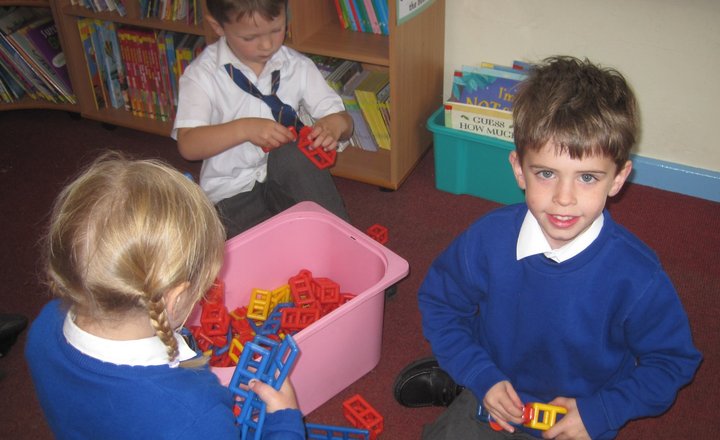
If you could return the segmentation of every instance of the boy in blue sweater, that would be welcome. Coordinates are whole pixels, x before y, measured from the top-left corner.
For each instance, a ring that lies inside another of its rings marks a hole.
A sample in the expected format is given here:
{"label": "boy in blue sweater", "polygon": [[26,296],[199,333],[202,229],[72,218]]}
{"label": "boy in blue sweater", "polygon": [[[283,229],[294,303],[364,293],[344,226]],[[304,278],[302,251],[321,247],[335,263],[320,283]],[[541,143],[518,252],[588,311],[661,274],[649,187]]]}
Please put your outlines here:
{"label": "boy in blue sweater", "polygon": [[[418,395],[418,386],[436,394],[441,385],[452,403],[434,424],[425,427],[423,439],[515,438],[612,439],[629,420],[661,414],[672,404],[679,389],[691,380],[702,357],[693,344],[687,318],[677,294],[654,252],[611,218],[605,207],[607,198],[617,195],[633,168],[628,156],[637,136],[637,114],[635,97],[621,74],[572,57],[554,57],[533,68],[514,101],[514,132],[516,148],[509,157],[518,185],[525,191],[527,203],[503,207],[481,218],[451,244],[433,263],[418,293],[423,329],[439,365],[459,386],[437,383],[437,371],[430,362],[417,364],[402,373],[396,385],[396,398],[407,407],[433,403],[431,397]],[[522,426],[522,407],[530,401],[566,407],[567,414],[545,433]],[[504,429],[494,432],[485,421],[488,416]]]}

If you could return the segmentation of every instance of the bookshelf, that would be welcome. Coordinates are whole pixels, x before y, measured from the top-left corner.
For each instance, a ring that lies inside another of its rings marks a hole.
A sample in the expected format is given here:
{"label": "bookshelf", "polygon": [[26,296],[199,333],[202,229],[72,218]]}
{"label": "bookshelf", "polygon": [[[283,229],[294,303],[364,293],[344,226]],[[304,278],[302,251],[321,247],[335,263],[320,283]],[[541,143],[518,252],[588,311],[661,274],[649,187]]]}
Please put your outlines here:
{"label": "bookshelf", "polygon": [[[40,99],[33,99],[26,96],[15,102],[10,103],[0,102],[0,111],[5,111],[27,109],[51,109],[68,111],[73,112],[79,112],[80,108],[79,103],[75,104],[67,103],[56,103]],[[58,18],[53,0],[0,0],[0,7],[19,6],[38,8],[46,8],[51,10],[54,19],[57,24]],[[75,85],[71,76],[71,81],[74,91]],[[58,31],[62,32],[58,27]]]}
{"label": "bookshelf", "polygon": [[[428,9],[397,26],[396,20],[397,0],[388,0],[389,18],[389,36],[345,30],[340,25],[333,0],[290,0],[290,35],[286,44],[304,53],[330,56],[361,62],[367,69],[383,69],[389,71],[391,111],[390,135],[392,140],[392,149],[375,152],[364,151],[358,148],[348,148],[340,154],[332,171],[335,175],[391,189],[397,189],[409,174],[430,145],[432,137],[425,127],[427,119],[442,103],[443,81],[445,0],[436,0]],[[125,0],[126,16],[121,16],[116,12],[96,12],[65,0],[0,0],[0,4],[42,4],[52,9],[61,37],[69,71],[79,103],[72,108],[84,117],[106,123],[161,135],[168,136],[172,128],[172,121],[162,121],[134,116],[128,110],[96,107],[82,44],[76,21],[84,16],[153,30],[162,30],[204,36],[209,43],[217,39],[208,24],[194,25],[155,19],[141,18],[139,0]],[[41,107],[36,102],[26,106]]]}
{"label": "bookshelf", "polygon": [[391,189],[397,189],[409,174],[430,145],[432,137],[425,127],[429,116],[442,105],[444,50],[445,0],[436,0],[429,8],[398,26],[396,18],[397,0],[388,0],[389,20],[389,36],[350,31],[342,28],[332,0],[290,0],[291,10],[291,38],[286,44],[302,52],[337,57],[361,62],[367,69],[385,69],[389,71],[391,112],[390,122],[391,149],[369,152],[354,148],[348,148],[338,156],[337,162],[332,171],[335,175]]}

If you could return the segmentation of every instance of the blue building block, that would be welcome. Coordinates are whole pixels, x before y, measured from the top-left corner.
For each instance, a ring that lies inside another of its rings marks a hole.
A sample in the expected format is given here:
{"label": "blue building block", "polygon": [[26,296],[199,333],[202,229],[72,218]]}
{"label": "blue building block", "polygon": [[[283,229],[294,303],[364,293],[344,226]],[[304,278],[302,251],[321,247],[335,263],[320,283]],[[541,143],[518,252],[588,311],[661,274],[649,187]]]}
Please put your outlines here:
{"label": "blue building block", "polygon": [[306,432],[308,440],[369,440],[369,431],[365,429],[352,428],[336,426],[315,424],[306,423]]}
{"label": "blue building block", "polygon": [[299,349],[291,336],[287,335],[283,341],[279,342],[261,335],[256,335],[253,341],[245,344],[242,354],[228,386],[231,391],[235,396],[240,412],[236,420],[241,427],[243,440],[249,439],[260,440],[266,411],[265,404],[247,386],[250,380],[256,379],[268,384],[279,390],[282,384],[287,377],[299,353]]}

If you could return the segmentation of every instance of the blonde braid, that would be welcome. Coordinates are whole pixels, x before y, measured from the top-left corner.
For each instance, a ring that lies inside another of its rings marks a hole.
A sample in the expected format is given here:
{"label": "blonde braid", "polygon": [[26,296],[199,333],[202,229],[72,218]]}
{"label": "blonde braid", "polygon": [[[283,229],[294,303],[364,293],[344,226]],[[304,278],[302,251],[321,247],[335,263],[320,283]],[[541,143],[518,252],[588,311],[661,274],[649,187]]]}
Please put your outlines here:
{"label": "blonde braid", "polygon": [[168,357],[172,362],[178,357],[179,353],[178,344],[168,318],[164,297],[157,294],[155,299],[151,298],[146,301],[146,305],[151,323],[156,332],[156,334],[165,345],[167,350]]}

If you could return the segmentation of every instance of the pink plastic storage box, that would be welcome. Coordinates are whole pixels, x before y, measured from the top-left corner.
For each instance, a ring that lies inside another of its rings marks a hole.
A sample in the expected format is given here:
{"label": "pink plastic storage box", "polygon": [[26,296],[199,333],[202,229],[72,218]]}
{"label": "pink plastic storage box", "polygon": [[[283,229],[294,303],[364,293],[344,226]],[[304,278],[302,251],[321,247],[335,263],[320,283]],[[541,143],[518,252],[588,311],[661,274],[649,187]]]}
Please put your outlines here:
{"label": "pink plastic storage box", "polygon": [[[406,261],[362,232],[312,202],[302,202],[255,227],[227,241],[225,249],[225,261],[219,277],[225,281],[225,299],[228,310],[248,305],[252,288],[272,290],[285,284],[302,269],[309,269],[314,277],[327,277],[339,283],[341,292],[356,294],[356,297],[293,336],[301,352],[290,375],[302,414],[308,414],[375,367],[380,360],[385,294],[386,289],[407,275],[409,268]],[[227,385],[236,367],[212,368],[223,384]],[[191,325],[199,325],[200,310],[198,306],[187,322]]]}

